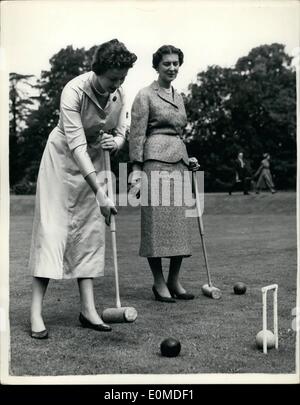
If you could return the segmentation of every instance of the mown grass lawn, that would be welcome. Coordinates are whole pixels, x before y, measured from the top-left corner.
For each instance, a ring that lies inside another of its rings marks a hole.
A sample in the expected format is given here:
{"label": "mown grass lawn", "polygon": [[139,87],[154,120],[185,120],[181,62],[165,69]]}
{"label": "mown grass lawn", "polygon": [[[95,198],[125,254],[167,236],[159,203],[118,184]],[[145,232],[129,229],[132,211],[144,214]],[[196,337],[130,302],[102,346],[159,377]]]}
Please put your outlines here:
{"label": "mown grass lawn", "polygon": [[[10,285],[11,375],[22,376],[113,374],[257,373],[295,373],[295,333],[292,329],[292,310],[296,305],[297,246],[296,241],[296,193],[279,193],[272,195],[268,193],[246,196],[238,193],[230,197],[224,194],[206,194],[205,199],[205,210],[204,221],[206,242],[213,281],[222,291],[222,300],[213,300],[203,296],[201,292],[201,285],[207,283],[196,219],[192,220],[193,257],[184,260],[182,276],[183,285],[197,296],[195,300],[173,304],[164,304],[155,301],[151,291],[152,279],[146,260],[137,256],[140,234],[139,208],[121,207],[117,219],[117,232],[121,298],[123,306],[134,306],[138,312],[138,318],[134,324],[114,324],[112,333],[104,333],[83,329],[78,322],[79,308],[79,297],[76,281],[51,281],[45,300],[44,318],[51,337],[45,341],[32,340],[29,334],[29,318],[31,279],[27,267],[32,225],[34,198],[30,196],[11,196],[10,242]],[[255,335],[262,327],[261,287],[273,283],[279,283],[278,313],[279,317],[279,351],[271,350],[266,357],[255,346]],[[95,292],[98,310],[114,306],[114,282],[109,231],[107,235],[106,276],[95,281]],[[162,358],[159,352],[161,340],[170,336],[180,339],[182,347],[180,356],[173,358]],[[237,280],[247,284],[247,294],[240,296],[233,294],[233,285]]]}

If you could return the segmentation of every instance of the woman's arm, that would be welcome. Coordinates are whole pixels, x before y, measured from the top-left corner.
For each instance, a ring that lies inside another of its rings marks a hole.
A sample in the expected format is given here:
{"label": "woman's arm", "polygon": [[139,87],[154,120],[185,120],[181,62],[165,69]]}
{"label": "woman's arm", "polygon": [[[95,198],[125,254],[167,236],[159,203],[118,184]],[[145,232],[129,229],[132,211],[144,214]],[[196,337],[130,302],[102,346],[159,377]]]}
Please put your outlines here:
{"label": "woman's arm", "polygon": [[262,163],[256,172],[253,177],[256,178],[258,177],[262,170],[264,166],[263,165]]}
{"label": "woman's arm", "polygon": [[[64,130],[69,148],[80,171],[94,193],[100,206],[101,212],[106,218],[110,217],[110,208],[108,211],[106,207],[110,207],[114,213],[115,209],[113,204],[106,196],[105,192],[97,182],[96,170],[87,151],[87,143],[81,119],[80,110],[80,97],[76,90],[67,86],[66,86],[62,92],[61,101],[61,113],[63,122]],[[102,198],[98,198],[99,195]]]}
{"label": "woman's arm", "polygon": [[87,151],[87,144],[82,144],[84,145],[80,145],[73,150],[72,153],[74,159],[81,173],[85,179],[89,174],[94,173],[95,173],[95,168],[93,164]]}
{"label": "woman's arm", "polygon": [[146,94],[145,94],[141,90],[137,95],[133,103],[131,113],[131,123],[129,137],[129,155],[130,159],[133,163],[132,173],[131,173],[129,178],[129,182],[132,188],[137,187],[139,190],[141,183],[142,172],[144,149],[144,143],[145,143],[149,117],[149,102]]}
{"label": "woman's arm", "polygon": [[119,117],[118,122],[114,130],[114,142],[115,142],[117,146],[117,150],[115,151],[118,152],[124,145],[126,140],[127,120],[128,109],[125,95],[124,95],[123,91],[121,92],[122,98],[122,106]]}
{"label": "woman's arm", "polygon": [[124,94],[121,91],[122,102],[122,106],[119,115],[117,124],[115,128],[107,132],[103,130],[100,131],[101,140],[100,145],[105,150],[109,150],[112,156],[116,155],[123,146],[126,140],[126,132],[127,126],[126,122],[127,118],[127,111]]}
{"label": "woman's arm", "polygon": [[133,103],[131,113],[131,122],[129,138],[129,155],[131,161],[137,164],[143,164],[144,145],[146,138],[149,116],[149,101],[147,95],[144,91],[140,91],[137,95]]}
{"label": "woman's arm", "polygon": [[105,218],[106,224],[109,225],[110,221],[111,214],[117,214],[117,211],[113,202],[106,194],[104,190],[97,181],[97,177],[96,173],[86,149],[86,145],[81,145],[76,148],[73,152],[74,159],[76,162],[87,183],[88,183],[95,195],[97,203],[100,208],[101,213]]}

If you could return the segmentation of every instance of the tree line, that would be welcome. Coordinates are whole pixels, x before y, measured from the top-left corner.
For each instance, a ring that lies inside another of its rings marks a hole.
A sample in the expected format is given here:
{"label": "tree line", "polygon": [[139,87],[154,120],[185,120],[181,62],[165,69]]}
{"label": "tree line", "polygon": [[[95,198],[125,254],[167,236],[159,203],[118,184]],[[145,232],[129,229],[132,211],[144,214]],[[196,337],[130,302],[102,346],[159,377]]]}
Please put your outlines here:
{"label": "tree line", "polygon": [[[189,85],[187,93],[183,95],[187,112],[188,122],[184,135],[189,155],[197,157],[205,176],[205,191],[224,191],[233,179],[233,161],[239,151],[243,151],[254,172],[260,164],[263,153],[270,153],[272,160],[272,171],[277,189],[295,189],[296,185],[296,75],[291,63],[291,58],[286,52],[283,44],[274,43],[270,45],[262,45],[252,49],[247,56],[239,58],[233,67],[210,66],[204,71],[198,73],[195,81]],[[32,75],[10,74],[9,166],[11,192],[19,194],[34,193],[40,160],[49,134],[58,122],[60,94],[65,84],[74,77],[90,70],[92,56],[96,47],[75,49],[70,45],[54,55],[50,60],[50,69],[42,72],[38,79]],[[119,156],[119,161],[125,162],[129,160],[127,144]],[[115,170],[118,162],[113,162]]]}

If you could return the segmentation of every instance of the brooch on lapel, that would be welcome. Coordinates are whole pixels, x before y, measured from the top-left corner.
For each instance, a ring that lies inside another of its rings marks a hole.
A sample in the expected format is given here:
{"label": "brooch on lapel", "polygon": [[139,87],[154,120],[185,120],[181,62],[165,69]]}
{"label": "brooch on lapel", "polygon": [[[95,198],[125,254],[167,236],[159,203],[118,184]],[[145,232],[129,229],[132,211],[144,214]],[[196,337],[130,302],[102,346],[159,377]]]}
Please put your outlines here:
{"label": "brooch on lapel", "polygon": [[115,95],[112,99],[113,103],[114,102],[118,99],[117,98]]}

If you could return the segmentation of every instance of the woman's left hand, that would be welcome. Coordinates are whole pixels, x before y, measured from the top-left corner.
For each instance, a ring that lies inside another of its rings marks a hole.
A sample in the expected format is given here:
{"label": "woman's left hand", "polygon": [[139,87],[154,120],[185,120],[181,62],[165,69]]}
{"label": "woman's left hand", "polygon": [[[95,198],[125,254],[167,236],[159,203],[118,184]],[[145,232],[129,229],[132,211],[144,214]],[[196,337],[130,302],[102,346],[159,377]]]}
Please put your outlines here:
{"label": "woman's left hand", "polygon": [[198,171],[200,168],[200,166],[197,159],[198,158],[192,157],[190,158],[189,159],[189,170],[194,171]]}
{"label": "woman's left hand", "polygon": [[110,152],[111,153],[117,150],[117,145],[112,134],[109,134],[104,132],[101,137],[100,146],[105,150],[109,150]]}

